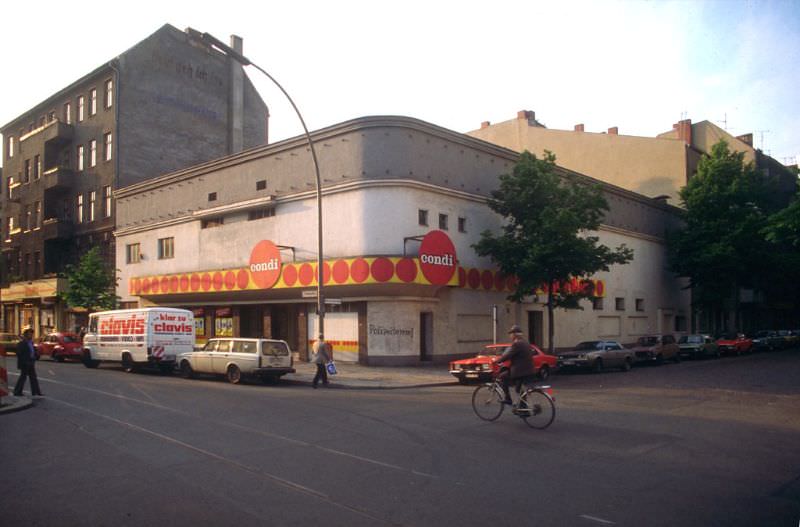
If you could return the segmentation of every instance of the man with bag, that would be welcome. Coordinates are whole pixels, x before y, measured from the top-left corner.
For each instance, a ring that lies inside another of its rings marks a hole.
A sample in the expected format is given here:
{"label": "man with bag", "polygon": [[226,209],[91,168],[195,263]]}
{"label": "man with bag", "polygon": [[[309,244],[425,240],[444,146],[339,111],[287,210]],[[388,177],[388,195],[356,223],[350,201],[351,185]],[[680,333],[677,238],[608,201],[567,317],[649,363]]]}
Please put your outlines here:
{"label": "man with bag", "polygon": [[29,326],[25,326],[22,331],[22,338],[17,345],[16,352],[18,369],[20,370],[20,374],[14,390],[14,396],[22,396],[25,383],[27,378],[30,378],[32,396],[42,396],[39,385],[37,375],[35,369],[35,363],[38,358],[38,356],[32,341],[33,332],[33,328]]}
{"label": "man with bag", "polygon": [[312,350],[314,354],[313,360],[316,366],[316,374],[311,385],[315,390],[321,379],[324,386],[328,386],[328,373],[327,369],[329,364],[333,359],[332,355],[333,353],[332,346],[328,343],[324,341],[324,338],[321,334],[314,344]]}

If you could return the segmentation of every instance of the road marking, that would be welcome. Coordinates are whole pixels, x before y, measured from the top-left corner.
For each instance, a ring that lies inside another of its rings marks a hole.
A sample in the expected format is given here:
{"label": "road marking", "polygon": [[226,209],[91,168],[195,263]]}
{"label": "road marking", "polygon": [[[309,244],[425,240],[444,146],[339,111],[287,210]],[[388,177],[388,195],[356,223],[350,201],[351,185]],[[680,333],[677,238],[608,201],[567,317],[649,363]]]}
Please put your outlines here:
{"label": "road marking", "polygon": [[614,522],[600,518],[588,515],[580,515],[581,518],[600,523],[608,525],[615,525],[615,522]]}
{"label": "road marking", "polygon": [[310,496],[331,505],[384,524],[397,525],[389,521],[372,515],[361,509],[333,500],[329,495],[311,488],[280,477],[270,473],[247,466],[237,461],[184,442],[180,440],[152,430],[89,409],[81,406],[54,399],[49,400],[62,404],[131,429],[157,438],[230,465],[234,467],[258,476],[262,476],[287,489]]}

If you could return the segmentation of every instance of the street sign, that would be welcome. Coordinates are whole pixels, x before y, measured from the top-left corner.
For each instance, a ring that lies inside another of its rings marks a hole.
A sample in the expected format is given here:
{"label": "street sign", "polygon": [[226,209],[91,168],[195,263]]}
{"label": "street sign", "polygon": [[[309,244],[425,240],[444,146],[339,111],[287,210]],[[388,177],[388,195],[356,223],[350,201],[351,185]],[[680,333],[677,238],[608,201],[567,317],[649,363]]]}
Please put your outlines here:
{"label": "street sign", "polygon": [[325,298],[324,301],[325,304],[337,305],[341,305],[342,304],[342,300],[341,299],[331,298]]}
{"label": "street sign", "polygon": [[316,298],[317,296],[317,291],[315,290],[305,290],[301,292],[302,298]]}

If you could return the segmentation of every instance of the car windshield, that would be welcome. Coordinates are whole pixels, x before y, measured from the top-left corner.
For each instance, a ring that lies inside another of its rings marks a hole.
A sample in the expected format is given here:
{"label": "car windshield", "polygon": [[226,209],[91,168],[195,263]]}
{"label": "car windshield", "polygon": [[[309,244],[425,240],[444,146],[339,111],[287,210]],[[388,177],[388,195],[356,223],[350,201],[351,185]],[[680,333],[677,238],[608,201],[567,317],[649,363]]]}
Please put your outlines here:
{"label": "car windshield", "polygon": [[687,336],[681,336],[679,340],[680,344],[690,343],[691,344],[698,344],[703,343],[703,337],[699,335],[691,335]]}
{"label": "car windshield", "polygon": [[602,349],[602,342],[598,341],[585,341],[587,342],[582,342],[577,345],[574,349],[576,351],[584,351],[591,350]]}
{"label": "car windshield", "polygon": [[76,342],[75,338],[71,336],[67,335],[63,335],[62,339],[65,344],[69,343],[73,343]]}
{"label": "car windshield", "polygon": [[658,344],[658,338],[656,337],[650,336],[652,337],[640,337],[637,341],[638,345],[641,346],[653,346],[657,344]]}
{"label": "car windshield", "polygon": [[480,354],[487,355],[499,355],[503,353],[505,351],[506,347],[502,346],[486,346]]}

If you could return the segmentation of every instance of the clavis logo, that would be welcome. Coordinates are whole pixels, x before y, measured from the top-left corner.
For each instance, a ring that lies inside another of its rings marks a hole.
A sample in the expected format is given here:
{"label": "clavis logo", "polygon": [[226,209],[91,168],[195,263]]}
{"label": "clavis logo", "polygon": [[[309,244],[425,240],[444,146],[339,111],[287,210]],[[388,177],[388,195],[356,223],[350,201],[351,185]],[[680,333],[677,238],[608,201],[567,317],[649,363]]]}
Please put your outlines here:
{"label": "clavis logo", "polygon": [[114,319],[113,317],[106,320],[101,321],[99,325],[100,334],[122,335],[139,334],[143,334],[145,331],[145,319]]}
{"label": "clavis logo", "polygon": [[454,265],[454,255],[450,254],[438,255],[423,254],[419,257],[422,263],[451,267]]}
{"label": "clavis logo", "polygon": [[250,266],[250,271],[253,272],[274,271],[280,268],[278,259],[274,258],[265,262],[253,263]]}

